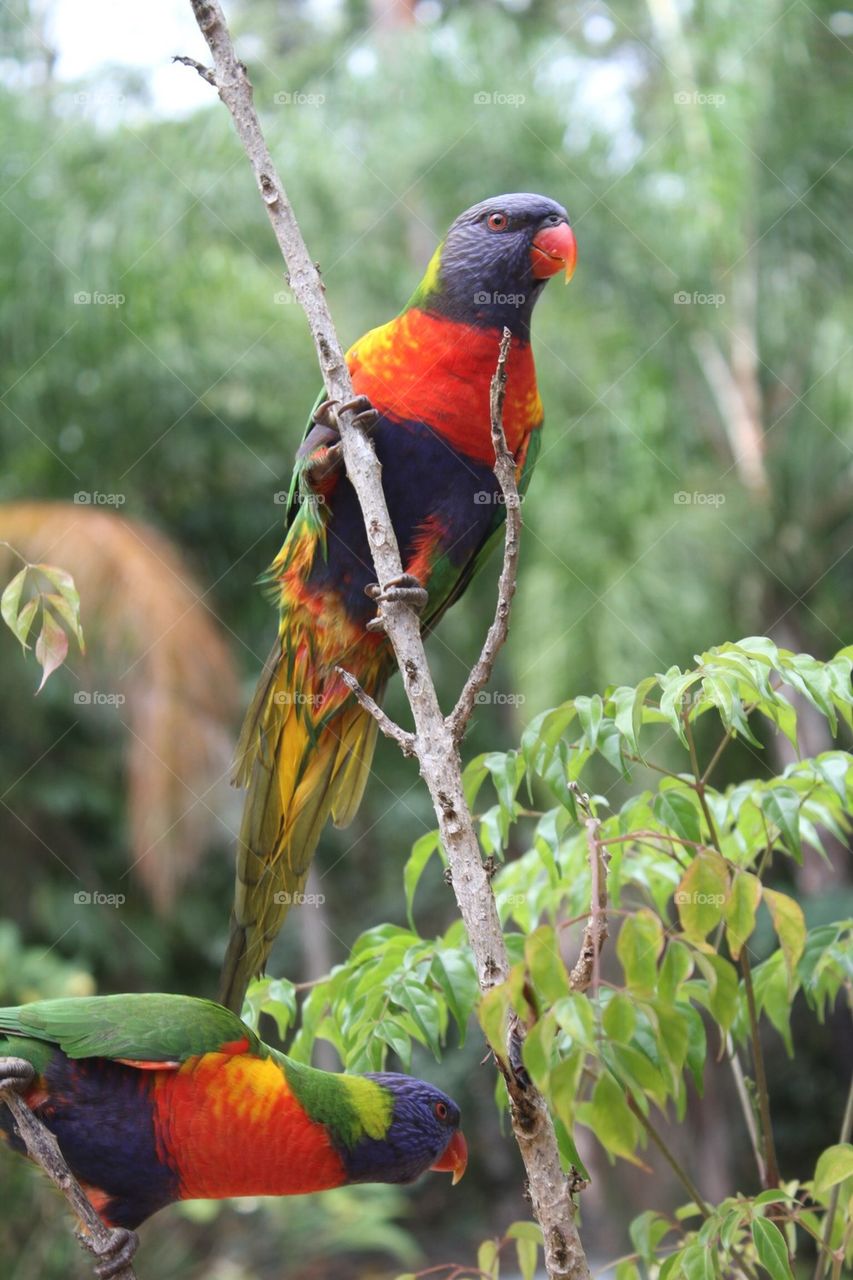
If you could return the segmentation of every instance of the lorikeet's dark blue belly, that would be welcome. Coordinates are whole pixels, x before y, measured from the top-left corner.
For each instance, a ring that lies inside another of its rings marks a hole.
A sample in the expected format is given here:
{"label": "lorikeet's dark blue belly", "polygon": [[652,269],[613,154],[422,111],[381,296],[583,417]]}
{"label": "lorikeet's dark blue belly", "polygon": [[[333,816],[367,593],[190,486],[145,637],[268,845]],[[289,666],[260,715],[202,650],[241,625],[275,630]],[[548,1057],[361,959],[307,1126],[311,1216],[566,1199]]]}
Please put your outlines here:
{"label": "lorikeet's dark blue belly", "polygon": [[[133,1229],[152,1214],[177,1198],[179,1190],[177,1175],[158,1158],[151,1095],[151,1074],[100,1058],[73,1062],[57,1051],[44,1076],[49,1098],[35,1109],[38,1116],[55,1135],[66,1160],[78,1180],[104,1194],[107,1202],[95,1205],[109,1224]],[[14,1149],[24,1152],[23,1144],[12,1130],[10,1112],[0,1106],[0,1125]]]}
{"label": "lorikeet's dark blue belly", "polygon": [[[439,535],[434,558],[446,556],[452,579],[461,576],[501,518],[500,491],[491,468],[467,457],[422,423],[408,422],[398,423],[382,418],[372,436],[382,469],[383,488],[400,548],[404,569],[409,569],[420,535]],[[328,498],[332,515],[327,524],[328,556],[316,558],[310,577],[311,586],[317,590],[334,589],[340,594],[350,618],[364,625],[375,613],[375,605],[364,593],[365,587],[376,579],[361,512],[355,492],[343,475]],[[426,615],[427,619],[437,603],[431,599]],[[429,577],[422,584],[430,591]]]}

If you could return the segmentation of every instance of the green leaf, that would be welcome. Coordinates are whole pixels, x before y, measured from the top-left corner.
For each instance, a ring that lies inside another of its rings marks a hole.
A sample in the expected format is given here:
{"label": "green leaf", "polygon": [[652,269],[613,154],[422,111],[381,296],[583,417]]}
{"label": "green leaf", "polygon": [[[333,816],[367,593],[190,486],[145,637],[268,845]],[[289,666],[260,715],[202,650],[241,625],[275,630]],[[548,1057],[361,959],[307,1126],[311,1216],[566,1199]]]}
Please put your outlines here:
{"label": "green leaf", "polygon": [[802,910],[798,903],[787,895],[764,887],[763,895],[782,949],[790,981],[791,980],[805,948],[806,928]]}
{"label": "green leaf", "polygon": [[675,894],[675,901],[683,931],[692,942],[702,942],[710,931],[720,922],[729,892],[729,872],[724,859],[714,852],[704,851],[697,855],[682,877]]}
{"label": "green leaf", "polygon": [[576,710],[585,734],[589,749],[594,750],[597,744],[598,736],[603,717],[603,703],[600,695],[596,694],[591,697],[577,696],[574,701]]}
{"label": "green leaf", "polygon": [[799,826],[800,798],[796,791],[786,787],[777,786],[761,794],[760,807],[765,816],[778,830],[786,850],[794,856],[798,863],[802,864],[802,850]]}
{"label": "green leaf", "polygon": [[440,838],[438,830],[433,830],[420,837],[414,844],[404,869],[404,887],[408,920],[413,932],[415,928],[412,912],[414,895],[418,884],[424,870],[431,857],[438,847]]}
{"label": "green leaf", "polygon": [[486,1240],[479,1246],[477,1256],[477,1264],[479,1271],[493,1280],[497,1280],[499,1273],[499,1247],[497,1242],[493,1240]]}
{"label": "green leaf", "polygon": [[602,1016],[602,1023],[604,1031],[608,1038],[623,1043],[630,1042],[636,1023],[636,1015],[634,1003],[627,995],[617,993],[609,999]]}
{"label": "green leaf", "polygon": [[537,1021],[529,1030],[525,1038],[522,1051],[523,1062],[535,1084],[541,1089],[546,1089],[551,1060],[551,1052],[556,1033],[556,1028],[553,1014],[549,1013]]}
{"label": "green leaf", "polygon": [[527,1239],[519,1238],[516,1242],[516,1248],[519,1270],[523,1280],[535,1280],[538,1261],[538,1247],[536,1243]]}
{"label": "green leaf", "polygon": [[549,1004],[553,1004],[569,994],[570,990],[569,978],[560,953],[554,929],[548,925],[542,925],[527,937],[525,944],[525,958],[535,989]]}
{"label": "green leaf", "polygon": [[853,1145],[846,1143],[827,1148],[818,1159],[815,1171],[814,1184],[814,1191],[817,1196],[822,1194],[848,1177],[853,1176]]}
{"label": "green leaf", "polygon": [[793,1280],[786,1243],[781,1231],[774,1223],[763,1217],[753,1219],[752,1228],[752,1235],[758,1257],[762,1266],[774,1280]]}
{"label": "green leaf", "polygon": [[432,967],[432,973],[442,990],[451,1013],[458,1025],[460,1034],[460,1044],[464,1043],[467,1022],[476,1002],[479,991],[477,975],[470,953],[466,950],[449,949],[435,954]]}
{"label": "green leaf", "polygon": [[633,915],[626,918],[620,930],[616,948],[618,957],[625,973],[626,983],[631,992],[642,995],[649,995],[654,991],[657,977],[657,961],[663,948],[663,929],[659,919],[650,909],[642,908]]}
{"label": "green leaf", "polygon": [[634,754],[639,754],[639,736],[643,721],[643,706],[647,693],[656,682],[655,677],[647,677],[635,687],[621,686],[615,689],[610,696],[614,706],[614,720],[616,727]]}
{"label": "green leaf", "polygon": [[485,994],[478,1005],[478,1018],[483,1031],[490,1046],[497,1056],[505,1060],[506,1056],[506,1037],[507,1015],[510,1003],[510,992],[508,983],[503,983]]}
{"label": "green leaf", "polygon": [[29,566],[25,566],[6,585],[0,598],[0,611],[4,620],[9,628],[17,635],[16,622],[18,618],[21,597]]}
{"label": "green leaf", "polygon": [[634,1261],[624,1260],[617,1264],[615,1271],[615,1280],[641,1280],[639,1269]]}
{"label": "green leaf", "polygon": [[699,812],[692,798],[696,794],[688,789],[679,789],[669,787],[660,789],[653,802],[653,811],[660,824],[683,839],[697,843],[701,841],[701,829]]}
{"label": "green leaf", "polygon": [[12,629],[24,649],[28,648],[27,640],[32,624],[40,603],[40,598],[36,595],[26,603],[17,616]]}
{"label": "green leaf", "polygon": [[734,876],[729,899],[725,905],[724,913],[727,941],[732,955],[735,959],[739,958],[742,948],[752,934],[755,926],[756,911],[762,895],[761,881],[751,873],[743,871],[737,871]]}
{"label": "green leaf", "polygon": [[671,1228],[671,1224],[661,1215],[653,1211],[646,1211],[634,1219],[631,1223],[629,1229],[630,1238],[635,1250],[646,1263],[651,1264],[655,1259],[657,1248],[661,1241]]}
{"label": "green leaf", "polygon": [[591,1100],[577,1105],[577,1118],[591,1129],[602,1146],[610,1153],[637,1165],[641,1163],[635,1153],[639,1138],[639,1127],[635,1117],[629,1109],[625,1099],[624,1091],[611,1074],[605,1069],[596,1083]]}
{"label": "green leaf", "polygon": [[405,985],[397,986],[393,989],[393,997],[396,1003],[408,1012],[423,1036],[426,1044],[434,1054],[436,1058],[440,1058],[440,1028],[439,1013],[434,995],[419,983],[409,981]]}
{"label": "green leaf", "polygon": [[693,956],[685,944],[677,940],[670,940],[667,944],[665,955],[660,967],[658,983],[658,991],[661,997],[671,1003],[675,1001],[682,985],[692,973],[694,964]]}

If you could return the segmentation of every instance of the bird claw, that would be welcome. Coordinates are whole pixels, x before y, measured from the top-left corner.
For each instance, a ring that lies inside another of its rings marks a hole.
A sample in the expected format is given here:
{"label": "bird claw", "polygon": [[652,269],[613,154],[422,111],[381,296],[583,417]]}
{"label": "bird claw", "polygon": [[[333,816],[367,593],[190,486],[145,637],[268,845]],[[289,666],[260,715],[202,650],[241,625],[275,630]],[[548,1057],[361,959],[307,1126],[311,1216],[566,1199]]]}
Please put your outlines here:
{"label": "bird claw", "polygon": [[349,411],[354,413],[353,425],[369,434],[375,427],[380,415],[366,395],[358,395],[346,402],[330,400],[323,401],[314,412],[313,421],[334,431],[338,431],[337,420],[339,413]]}
{"label": "bird claw", "polygon": [[[404,573],[386,583],[384,590],[376,583],[368,584],[364,593],[378,604],[405,603],[419,615],[426,606],[429,598],[428,593],[417,577],[408,573]],[[380,615],[367,623],[367,630],[373,632],[385,630],[384,621]]]}
{"label": "bird claw", "polygon": [[7,1090],[22,1094],[26,1091],[35,1078],[35,1070],[31,1063],[23,1059],[12,1057],[0,1057],[0,1094]]}
{"label": "bird claw", "polygon": [[324,400],[314,412],[312,421],[314,425],[308,434],[297,456],[309,458],[304,473],[311,487],[315,489],[343,466],[343,454],[338,423],[338,413],[349,410],[355,413],[353,424],[370,436],[379,419],[379,414],[366,396],[360,395],[347,402]]}
{"label": "bird claw", "polygon": [[94,1269],[98,1280],[110,1280],[131,1264],[139,1243],[139,1238],[136,1232],[121,1228],[111,1228],[110,1237],[105,1246],[100,1246],[93,1241],[91,1237],[82,1232],[76,1232],[78,1241],[98,1259]]}

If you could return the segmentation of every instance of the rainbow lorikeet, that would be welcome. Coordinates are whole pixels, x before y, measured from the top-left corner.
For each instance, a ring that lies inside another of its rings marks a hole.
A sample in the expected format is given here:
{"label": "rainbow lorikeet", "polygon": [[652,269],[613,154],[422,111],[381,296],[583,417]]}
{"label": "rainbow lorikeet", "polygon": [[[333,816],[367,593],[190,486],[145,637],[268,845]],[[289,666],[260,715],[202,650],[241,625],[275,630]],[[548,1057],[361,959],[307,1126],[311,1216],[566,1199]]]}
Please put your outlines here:
{"label": "rainbow lorikeet", "polygon": [[[504,517],[490,431],[489,392],[503,327],[512,330],[503,424],[522,487],[527,483],[538,451],[543,414],[530,344],[531,312],[548,279],[559,272],[572,276],[577,248],[565,209],[550,199],[533,194],[511,194],[484,201],[458,216],[435,253],[421,283],[401,315],[359,339],[346,355],[363,426],[369,428],[383,471],[384,489],[405,572],[392,594],[420,608],[425,631],[431,629],[463,591],[499,536]],[[280,612],[279,633],[247,716],[238,748],[236,781],[248,788],[238,845],[235,899],[220,992],[222,1002],[239,1013],[249,977],[261,972],[289,906],[300,898],[319,836],[330,815],[337,826],[346,826],[358,810],[373,756],[377,725],[355,700],[335,669],[343,665],[378,702],[395,663],[386,635],[371,627],[378,590],[360,507],[342,466],[339,437],[326,407],[318,404],[297,460],[289,496],[286,539],[268,574]]]}
{"label": "rainbow lorikeet", "polygon": [[[163,1207],[177,1200],[308,1193],[359,1182],[410,1183],[430,1168],[453,1173],[454,1183],[463,1175],[468,1156],[457,1105],[434,1085],[396,1074],[353,1075],[329,1073],[295,1062],[264,1043],[231,1012],[210,1001],[175,995],[135,994],[50,1000],[0,1010],[0,1089],[10,1082],[56,1138],[66,1161],[105,1224],[116,1228],[116,1257],[102,1266],[105,1276],[127,1261],[126,1247],[136,1248],[132,1229]],[[7,1108],[0,1103],[0,1130],[16,1149],[23,1149]],[[32,1069],[16,1078],[8,1068],[8,1058],[20,1059]]]}

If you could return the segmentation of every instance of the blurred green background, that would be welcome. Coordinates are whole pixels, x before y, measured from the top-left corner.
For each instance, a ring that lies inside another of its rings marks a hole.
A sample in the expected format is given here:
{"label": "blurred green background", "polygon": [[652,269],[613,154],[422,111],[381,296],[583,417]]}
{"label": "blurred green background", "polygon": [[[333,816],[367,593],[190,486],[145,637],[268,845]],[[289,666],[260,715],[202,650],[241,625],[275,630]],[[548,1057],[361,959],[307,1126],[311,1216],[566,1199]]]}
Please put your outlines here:
{"label": "blurred green background", "polygon": [[[578,237],[580,266],[568,291],[553,283],[538,308],[534,336],[547,432],[526,507],[521,576],[511,636],[468,748],[511,747],[530,717],[558,700],[690,661],[695,651],[751,633],[827,658],[851,637],[853,477],[849,119],[853,14],[823,3],[702,4],[436,0],[236,0],[226,7],[256,88],[256,102],[345,342],[395,313],[410,294],[445,227],[467,205],[503,190],[539,190],[566,204]],[[90,647],[32,700],[38,676],[5,634],[0,676],[4,731],[0,740],[0,998],[5,1004],[45,994],[162,988],[211,995],[224,943],[239,797],[227,787],[229,750],[276,625],[256,580],[279,547],[282,493],[319,380],[305,323],[287,288],[266,217],[224,108],[192,71],[169,63],[171,53],[205,54],[187,3],[148,5],[143,33],[124,6],[14,0],[0,8],[2,153],[0,335],[0,539],[76,574]],[[410,1193],[367,1187],[305,1202],[170,1211],[145,1231],[145,1273],[164,1277],[370,1276],[471,1254],[476,1241],[525,1213],[516,1154],[501,1137],[479,1038],[417,1068],[461,1098],[473,1157],[462,1188],[429,1179]],[[352,829],[323,836],[313,888],[326,903],[292,916],[274,955],[273,971],[310,981],[343,957],[358,932],[382,920],[404,920],[400,870],[411,842],[435,824],[415,767],[381,741],[365,803]],[[804,1027],[794,1064],[770,1044],[784,1164],[833,1140],[849,1026]],[[86,1275],[51,1192],[1,1151],[0,1253],[7,1277]],[[584,1201],[586,1239],[602,1262],[620,1252],[626,1220],[667,1193],[640,1171],[602,1167]],[[493,608],[495,573],[483,574],[429,644],[444,703],[456,694]],[[673,1140],[700,1153],[713,1198],[744,1168],[743,1134],[729,1129],[726,1087],[710,1081],[711,1104]],[[851,895],[845,849],[831,866],[806,862],[796,886],[811,923]],[[436,871],[418,895],[423,932],[447,926],[453,907]],[[742,747],[726,764],[735,776],[781,768],[787,757],[774,739],[763,755]],[[810,754],[830,746],[803,706]],[[78,899],[96,892],[123,896],[118,908]],[[144,524],[118,530],[111,514]],[[407,714],[395,685],[390,710]]]}

